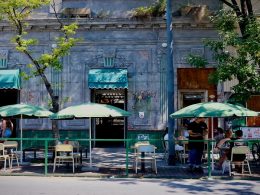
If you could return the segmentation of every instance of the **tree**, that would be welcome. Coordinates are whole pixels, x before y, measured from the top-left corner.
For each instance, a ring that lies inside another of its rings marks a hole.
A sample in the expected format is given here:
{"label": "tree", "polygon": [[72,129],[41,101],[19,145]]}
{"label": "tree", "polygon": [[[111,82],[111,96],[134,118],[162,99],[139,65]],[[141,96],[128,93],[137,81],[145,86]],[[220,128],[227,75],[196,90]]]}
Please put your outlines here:
{"label": "tree", "polygon": [[[246,36],[247,32],[246,31],[247,26],[251,19],[252,19],[255,17],[253,12],[253,8],[251,0],[229,0],[231,1],[225,0],[219,0],[222,2],[234,11],[236,15],[239,20],[238,22],[239,26],[242,36],[242,37]],[[240,1],[240,5],[239,3]]]}
{"label": "tree", "polygon": [[[15,45],[17,50],[23,53],[29,58],[32,63],[27,66],[31,69],[29,74],[22,72],[23,78],[28,79],[35,77],[40,77],[45,85],[47,92],[51,100],[51,111],[58,112],[59,108],[59,97],[55,96],[53,88],[53,84],[50,82],[46,76],[46,70],[49,68],[53,68],[54,70],[61,71],[63,67],[60,60],[62,57],[68,54],[70,50],[76,43],[79,40],[73,37],[78,26],[75,22],[69,25],[64,25],[58,17],[55,8],[55,2],[51,0],[0,0],[0,12],[3,20],[7,20],[15,30],[15,35],[11,40]],[[51,49],[50,53],[45,53],[37,57],[33,55],[33,46],[37,45],[38,40],[29,38],[27,30],[27,18],[31,15],[33,11],[43,6],[50,5],[54,8],[56,18],[60,26],[61,35],[56,38],[56,47]],[[57,125],[57,122],[53,121],[52,123],[53,133],[55,138],[59,138],[59,133]]]}
{"label": "tree", "polygon": [[[232,9],[222,9],[215,15],[210,18],[218,31],[219,35],[219,40],[206,40],[205,44],[210,47],[214,54],[217,63],[216,68],[216,72],[210,76],[210,80],[216,83],[234,79],[238,79],[238,84],[233,87],[237,99],[241,101],[245,101],[253,94],[260,94],[260,78],[258,69],[260,62],[260,23],[254,14],[251,1],[249,0],[240,0],[240,5],[234,0],[228,1],[224,0],[220,0]],[[188,61],[196,65],[194,62],[199,61],[193,56],[189,56]]]}

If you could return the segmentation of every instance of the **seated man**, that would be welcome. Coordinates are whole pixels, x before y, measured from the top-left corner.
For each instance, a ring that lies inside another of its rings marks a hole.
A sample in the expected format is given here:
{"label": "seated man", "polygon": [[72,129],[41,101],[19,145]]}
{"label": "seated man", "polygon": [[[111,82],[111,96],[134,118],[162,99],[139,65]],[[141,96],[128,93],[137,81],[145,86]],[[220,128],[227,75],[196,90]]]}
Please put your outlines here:
{"label": "seated man", "polygon": [[[164,136],[164,142],[166,151],[168,151],[169,148],[168,143],[168,129],[166,129],[166,134]],[[175,151],[183,151],[183,146],[182,146],[177,143],[175,145]]]}
{"label": "seated man", "polygon": [[[236,131],[235,132],[235,137],[233,138],[231,138],[230,149],[228,156],[229,159],[231,159],[231,152],[233,147],[236,146],[242,146],[246,144],[243,142],[241,141],[243,141],[242,136],[243,138],[243,132],[242,130],[238,130]],[[237,155],[233,156],[233,160],[236,161],[241,161],[245,159],[245,155],[243,154],[235,154]]]}

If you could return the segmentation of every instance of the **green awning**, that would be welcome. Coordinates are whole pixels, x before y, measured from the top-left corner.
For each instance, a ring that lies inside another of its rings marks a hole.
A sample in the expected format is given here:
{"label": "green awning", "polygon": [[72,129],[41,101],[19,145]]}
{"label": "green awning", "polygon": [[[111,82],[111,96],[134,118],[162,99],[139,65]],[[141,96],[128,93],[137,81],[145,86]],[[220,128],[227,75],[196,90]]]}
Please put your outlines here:
{"label": "green awning", "polygon": [[117,89],[128,88],[127,69],[92,69],[89,71],[88,78],[88,82],[89,88],[93,89]]}
{"label": "green awning", "polygon": [[16,70],[0,70],[0,89],[20,89],[21,85],[20,87],[20,77],[19,73],[20,75],[19,69],[14,69]]}

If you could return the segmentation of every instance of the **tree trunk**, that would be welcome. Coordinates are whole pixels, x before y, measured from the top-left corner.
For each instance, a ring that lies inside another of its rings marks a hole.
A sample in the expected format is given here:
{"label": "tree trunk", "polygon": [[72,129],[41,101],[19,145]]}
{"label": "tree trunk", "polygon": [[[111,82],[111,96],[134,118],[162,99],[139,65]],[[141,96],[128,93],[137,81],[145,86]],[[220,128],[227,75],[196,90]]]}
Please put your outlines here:
{"label": "tree trunk", "polygon": [[[58,139],[60,139],[60,137],[58,125],[58,121],[56,120],[52,120],[52,126],[53,138]],[[53,96],[51,97],[52,101],[52,110],[55,114],[56,113],[59,111],[59,96]]]}
{"label": "tree trunk", "polygon": [[236,0],[232,0],[231,3],[225,0],[219,0],[234,10],[237,16],[242,18],[239,23],[240,32],[241,32],[243,38],[245,38],[247,36],[246,33],[246,27],[250,18],[252,18],[254,14],[253,11],[252,4],[251,0],[241,0],[240,3],[240,8]]}

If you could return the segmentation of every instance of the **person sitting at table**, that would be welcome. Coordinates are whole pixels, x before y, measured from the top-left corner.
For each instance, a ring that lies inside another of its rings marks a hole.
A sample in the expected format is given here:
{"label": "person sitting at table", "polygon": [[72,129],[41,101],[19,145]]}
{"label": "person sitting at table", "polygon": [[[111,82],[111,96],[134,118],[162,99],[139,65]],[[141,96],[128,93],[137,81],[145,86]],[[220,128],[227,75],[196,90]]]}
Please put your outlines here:
{"label": "person sitting at table", "polygon": [[214,134],[214,138],[216,141],[216,146],[219,142],[219,141],[225,138],[224,131],[221,127],[217,127],[215,131],[217,132],[215,133]]}
{"label": "person sitting at table", "polygon": [[[165,131],[166,132],[164,136],[164,142],[166,151],[168,151],[169,147],[168,144],[168,126]],[[184,149],[183,146],[179,145],[177,142],[175,145],[175,151],[182,151]]]}
{"label": "person sitting at table", "polygon": [[[235,137],[230,139],[234,142],[231,142],[230,145],[230,158],[231,156],[231,151],[233,147],[238,146],[244,146],[246,145],[242,138],[243,136],[243,131],[241,130],[236,130],[235,133]],[[245,157],[245,155],[241,155],[237,154],[238,155],[234,156],[234,160],[237,161],[243,160]]]}
{"label": "person sitting at table", "polygon": [[225,133],[224,138],[219,141],[214,149],[215,154],[216,153],[219,153],[220,154],[220,158],[216,166],[216,169],[221,169],[223,162],[227,159],[227,155],[229,151],[230,145],[229,141],[230,141],[232,137],[232,133],[233,134],[231,130],[227,130]]}
{"label": "person sitting at table", "polygon": [[2,122],[2,136],[3,138],[7,138],[11,137],[13,129],[13,124],[10,119],[3,119]]}

